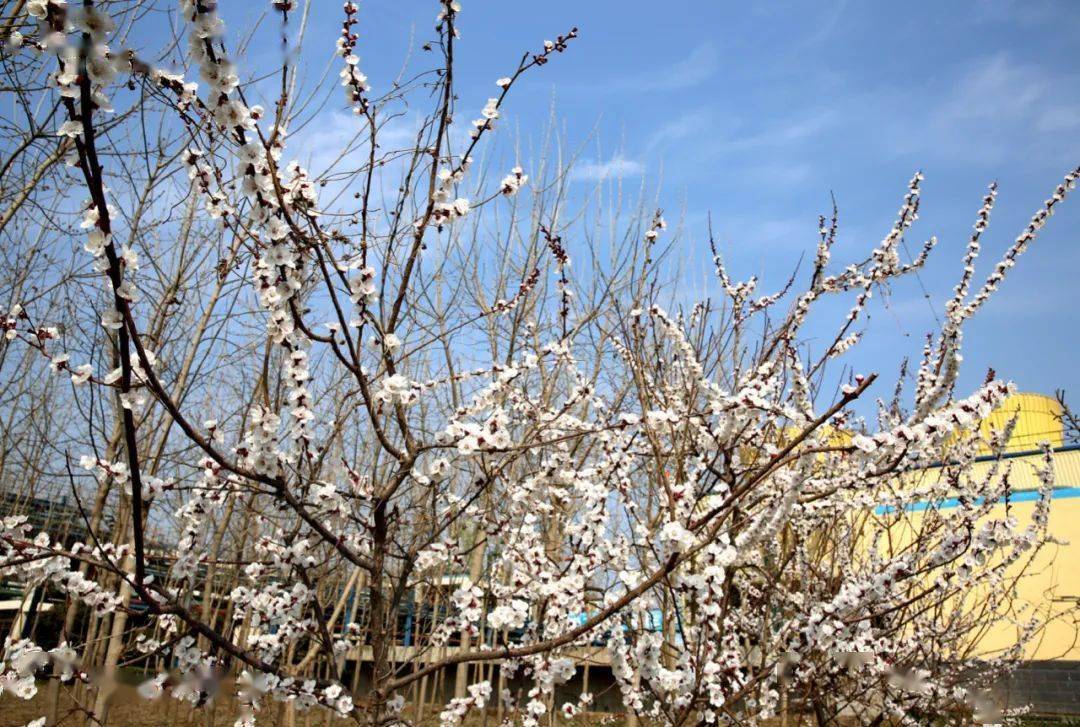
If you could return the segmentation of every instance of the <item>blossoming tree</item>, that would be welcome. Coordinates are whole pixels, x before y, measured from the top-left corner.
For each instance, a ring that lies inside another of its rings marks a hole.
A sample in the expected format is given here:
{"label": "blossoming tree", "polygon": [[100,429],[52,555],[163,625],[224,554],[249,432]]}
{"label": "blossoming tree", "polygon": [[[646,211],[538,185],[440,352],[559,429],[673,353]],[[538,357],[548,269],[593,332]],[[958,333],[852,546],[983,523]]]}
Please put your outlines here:
{"label": "blossoming tree", "polygon": [[[877,374],[855,375],[833,396],[816,384],[857,344],[872,293],[921,269],[935,241],[905,262],[901,246],[919,211],[921,174],[912,178],[893,227],[859,262],[834,263],[837,216],[823,217],[812,270],[777,293],[759,294],[755,278],[740,282],[714,257],[722,299],[686,305],[669,294],[662,213],[641,214],[606,251],[566,212],[566,170],[509,168],[492,176],[474,159],[494,133],[518,78],[556,60],[578,36],[573,29],[521,56],[474,114],[460,109],[453,72],[460,6],[442,1],[430,43],[435,69],[371,86],[361,69],[358,7],[344,3],[335,63],[356,128],[323,169],[308,170],[290,156],[289,129],[316,122],[328,98],[300,72],[308,11],[291,0],[266,3],[283,51],[279,68],[250,69],[231,59],[246,40],[228,32],[212,0],[179,0],[181,26],[155,57],[123,49],[153,19],[151,3],[27,0],[5,24],[5,72],[23,111],[10,147],[28,160],[1,221],[38,227],[56,249],[71,249],[70,218],[77,218],[80,261],[24,267],[7,280],[4,352],[72,387],[49,395],[72,414],[46,468],[77,503],[83,538],[33,529],[24,514],[5,517],[0,532],[0,572],[11,582],[63,594],[67,608],[54,649],[14,632],[5,645],[0,687],[29,700],[47,678],[54,722],[61,688],[97,723],[107,722],[115,676],[122,667],[144,669],[143,698],[173,697],[201,710],[225,689],[234,695],[236,724],[309,710],[360,723],[463,722],[473,711],[531,725],[588,710],[591,694],[556,700],[556,689],[576,675],[583,647],[603,647],[628,715],[668,723],[747,723],[804,710],[826,725],[844,713],[867,723],[912,722],[979,710],[978,691],[1010,667],[1041,623],[1026,616],[1014,649],[987,657],[974,648],[987,622],[1019,618],[1007,584],[1045,541],[1052,470],[1048,460],[1033,521],[993,517],[990,506],[1009,492],[1007,476],[970,477],[980,423],[1011,390],[992,376],[975,392],[956,392],[963,326],[985,303],[1077,180],[1070,171],[982,284],[974,266],[997,191],[991,187],[975,225],[941,329],[928,341],[909,392],[901,382],[873,420],[856,415]],[[823,300],[853,300],[823,349],[804,346],[803,325]],[[430,106],[402,145],[383,141],[415,97]],[[907,474],[944,460],[950,475],[926,485]],[[397,618],[418,603],[418,624],[404,639]],[[932,513],[916,523],[905,516],[913,502]]]}

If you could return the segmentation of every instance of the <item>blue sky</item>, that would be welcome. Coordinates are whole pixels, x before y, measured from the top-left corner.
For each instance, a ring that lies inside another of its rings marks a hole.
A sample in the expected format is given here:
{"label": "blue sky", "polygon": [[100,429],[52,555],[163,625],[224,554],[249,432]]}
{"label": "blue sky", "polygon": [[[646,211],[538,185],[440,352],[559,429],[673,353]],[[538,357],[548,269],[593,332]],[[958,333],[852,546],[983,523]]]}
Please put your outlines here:
{"label": "blue sky", "polygon": [[[1068,169],[1080,161],[1080,2],[799,3],[549,1],[532,3],[464,0],[458,49],[461,111],[471,119],[495,89],[494,79],[511,71],[521,53],[576,25],[581,35],[568,52],[527,76],[513,91],[499,134],[527,141],[540,136],[553,106],[570,147],[582,149],[576,177],[585,195],[600,178],[657,194],[670,222],[681,220],[680,249],[688,291],[704,286],[707,214],[734,274],[764,276],[766,288],[784,281],[801,254],[814,249],[817,215],[828,211],[832,192],[841,209],[840,258],[857,259],[887,232],[912,172],[926,173],[921,218],[908,241],[914,251],[928,235],[938,235],[939,246],[925,274],[874,305],[872,331],[853,363],[860,370],[892,374],[901,355],[916,355],[959,271],[958,264],[987,183],[998,180],[1001,192],[978,271],[985,273]],[[1080,302],[1080,198],[1066,204],[967,333],[964,388],[978,385],[989,365],[1027,391],[1080,390],[1074,321]],[[377,92],[398,72],[407,49],[432,37],[434,2],[373,0],[361,4],[360,63]],[[339,3],[317,1],[306,52],[333,41],[340,24]],[[221,11],[232,28],[242,27],[244,20],[225,3]],[[327,123],[349,123],[345,116],[331,114]],[[311,69],[322,72],[321,50]],[[412,67],[431,62],[419,55]]]}

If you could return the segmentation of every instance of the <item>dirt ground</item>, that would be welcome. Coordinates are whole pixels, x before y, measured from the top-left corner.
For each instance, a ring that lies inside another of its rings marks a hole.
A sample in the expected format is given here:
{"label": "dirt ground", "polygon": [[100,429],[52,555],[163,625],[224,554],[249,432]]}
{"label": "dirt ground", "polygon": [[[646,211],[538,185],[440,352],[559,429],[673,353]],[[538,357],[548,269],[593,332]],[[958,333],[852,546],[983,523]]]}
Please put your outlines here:
{"label": "dirt ground", "polygon": [[[108,722],[109,727],[232,727],[236,715],[234,698],[229,694],[219,694],[212,703],[198,709],[193,709],[175,699],[167,698],[151,701],[142,699],[131,686],[120,686],[114,695]],[[7,694],[0,696],[0,727],[21,727],[31,721],[47,714],[49,701],[47,684],[41,683],[37,694],[32,700],[24,701]],[[322,708],[297,713],[293,727],[343,727],[356,723],[332,716]],[[86,723],[85,714],[72,697],[71,687],[62,687],[59,725],[66,727],[80,727]],[[269,703],[259,715],[257,722],[260,727],[274,727],[287,724],[281,704]],[[619,727],[625,723],[620,716],[596,713],[582,716],[574,722],[581,725],[607,725]],[[466,720],[466,727],[481,727],[484,723],[479,716]],[[498,723],[493,712],[486,721],[486,727],[497,727]],[[437,725],[437,715],[429,715],[424,724]],[[559,720],[559,724],[568,724],[563,720]]]}
{"label": "dirt ground", "polygon": [[[140,698],[132,686],[120,686],[114,696],[108,723],[109,727],[231,727],[235,718],[235,701],[231,694],[219,694],[211,703],[196,709],[169,697],[151,701]],[[41,683],[37,696],[27,701],[18,699],[9,694],[0,695],[0,727],[20,727],[48,713],[48,684]],[[356,723],[331,716],[326,710],[314,709],[306,712],[298,712],[291,727],[343,727]],[[68,727],[80,727],[86,723],[84,712],[73,699],[71,687],[62,687],[59,724]],[[260,727],[276,727],[289,724],[284,714],[283,705],[270,702],[259,715],[257,722]],[[575,718],[574,723],[581,726],[606,725],[613,727],[621,727],[625,721],[618,715],[594,713]],[[788,718],[788,727],[810,726],[813,720]],[[482,727],[485,720],[474,714],[466,723],[466,727]],[[498,727],[494,714],[490,714],[485,727]],[[437,724],[436,715],[429,715],[426,724]],[[559,724],[566,725],[567,721],[560,719]],[[1073,721],[1064,724],[1079,724]]]}
{"label": "dirt ground", "polygon": [[[164,698],[154,701],[141,699],[131,687],[121,687],[115,695],[108,722],[109,727],[232,727],[235,716],[233,697],[226,695],[217,696],[213,704],[194,710],[174,699]],[[7,694],[0,696],[0,727],[21,727],[32,720],[47,715],[48,697],[47,685],[41,684],[37,695],[29,701],[24,701]],[[297,713],[293,727],[334,727],[355,726],[354,722],[332,717],[326,710],[315,709]],[[70,689],[63,689],[59,725],[74,727],[86,724],[83,713],[72,700]],[[287,724],[279,704],[271,703],[258,717],[259,727],[274,727]],[[581,725],[607,725],[619,727],[625,723],[619,716],[596,713],[574,721]],[[466,727],[481,727],[483,722],[478,716],[466,721]],[[497,727],[498,723],[493,712],[487,721],[487,727]],[[437,725],[436,715],[430,715],[424,724]]]}
{"label": "dirt ground", "polygon": [[[174,699],[164,698],[154,701],[141,699],[131,687],[121,687],[115,695],[108,722],[109,727],[231,727],[235,718],[234,701],[230,695],[219,695],[213,703],[194,710]],[[32,720],[46,715],[48,708],[48,687],[43,684],[34,698],[28,701],[19,700],[7,693],[0,697],[0,727],[21,727]],[[342,727],[356,723],[333,717],[325,710],[315,709],[297,713],[293,727]],[[62,692],[59,724],[68,727],[80,727],[86,724],[83,713],[72,699],[70,689],[64,688]],[[613,727],[621,727],[625,721],[618,715],[595,713],[575,718],[574,724],[585,726],[602,725]],[[260,727],[276,727],[288,724],[280,705],[272,702],[259,716],[257,722]],[[482,727],[484,722],[478,715],[466,720],[466,727]],[[813,722],[805,718],[801,723],[789,718],[788,727],[808,726]],[[498,727],[495,715],[490,714],[485,727]],[[437,724],[436,715],[430,715],[425,724]],[[569,724],[561,718],[557,723],[564,725]],[[779,723],[769,723],[774,727]]]}
{"label": "dirt ground", "polygon": [[[195,710],[175,699],[166,698],[150,701],[143,699],[131,687],[121,686],[114,696],[108,722],[109,727],[231,727],[235,718],[235,703],[231,695],[219,695],[212,703]],[[0,727],[19,727],[48,713],[48,685],[41,684],[37,695],[32,700],[24,701],[7,694],[0,696]],[[63,687],[59,715],[59,725],[74,727],[86,724],[85,714],[72,697],[72,689]],[[354,723],[341,719],[327,720],[331,716],[326,710],[316,709],[305,713],[298,713],[294,727],[341,727]],[[260,727],[286,724],[277,704],[270,703],[258,720]]]}

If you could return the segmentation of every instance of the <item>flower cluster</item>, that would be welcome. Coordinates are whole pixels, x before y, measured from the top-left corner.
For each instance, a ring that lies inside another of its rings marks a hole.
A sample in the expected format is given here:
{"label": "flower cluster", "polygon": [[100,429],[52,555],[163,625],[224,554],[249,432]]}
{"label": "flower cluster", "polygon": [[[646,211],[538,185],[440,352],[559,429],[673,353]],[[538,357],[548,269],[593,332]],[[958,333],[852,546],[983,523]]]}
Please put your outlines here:
{"label": "flower cluster", "polygon": [[503,178],[500,187],[500,192],[504,195],[511,196],[517,193],[520,189],[528,181],[528,175],[523,174],[523,169],[519,166],[515,166],[508,175]]}
{"label": "flower cluster", "polygon": [[359,58],[355,53],[358,37],[353,28],[358,22],[356,16],[358,12],[358,6],[352,2],[344,2],[345,19],[343,20],[341,36],[337,39],[337,51],[344,59],[344,67],[340,73],[341,85],[345,88],[347,99],[354,112],[359,115],[366,112],[369,103],[364,94],[371,89],[365,75],[358,70]]}

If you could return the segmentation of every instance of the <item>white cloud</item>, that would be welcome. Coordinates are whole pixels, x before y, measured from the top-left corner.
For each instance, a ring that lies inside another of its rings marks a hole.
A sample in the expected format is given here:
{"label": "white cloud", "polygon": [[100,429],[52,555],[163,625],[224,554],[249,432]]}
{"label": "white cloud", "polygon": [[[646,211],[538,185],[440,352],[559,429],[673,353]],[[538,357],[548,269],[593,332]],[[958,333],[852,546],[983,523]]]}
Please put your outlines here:
{"label": "white cloud", "polygon": [[814,167],[806,163],[789,161],[747,165],[743,173],[744,179],[768,185],[795,185],[809,180],[814,172]]}
{"label": "white cloud", "polygon": [[1040,69],[1016,63],[1003,53],[978,62],[959,82],[950,100],[939,110],[940,121],[992,119],[999,123],[1003,120],[1016,120],[1028,115],[1033,107],[1037,106],[1050,89],[1049,81]]}
{"label": "white cloud", "polygon": [[938,149],[955,157],[999,164],[1007,159],[1026,158],[1035,155],[1041,158],[1059,158],[1072,155],[1076,148],[1073,131],[1078,125],[1075,114],[1079,105],[1075,87],[1075,75],[1020,61],[1003,52],[978,60],[959,76],[947,99],[929,118],[928,130]]}
{"label": "white cloud", "polygon": [[605,162],[593,161],[585,161],[575,166],[571,176],[577,180],[587,180],[594,181],[638,175],[644,172],[644,167],[640,162],[626,158],[621,155],[617,155]]}
{"label": "white cloud", "polygon": [[1080,104],[1068,105],[1063,104],[1059,106],[1052,106],[1044,110],[1037,120],[1036,126],[1039,131],[1048,132],[1070,131],[1080,127]]}
{"label": "white cloud", "polygon": [[806,49],[819,45],[831,37],[842,19],[848,4],[848,0],[839,0],[823,10],[820,17],[820,23],[817,28],[804,38],[799,44],[799,49]]}
{"label": "white cloud", "polygon": [[665,123],[656,131],[652,134],[647,144],[647,150],[651,151],[657,147],[688,138],[694,137],[711,130],[715,130],[717,125],[714,115],[710,110],[701,109],[678,115],[675,119]]}
{"label": "white cloud", "polygon": [[[285,152],[287,158],[301,159],[313,174],[356,169],[366,163],[369,150],[367,128],[363,120],[354,115],[338,111],[327,111],[290,139]],[[385,153],[413,146],[421,121],[419,116],[393,116],[379,126],[378,143],[381,152]]]}
{"label": "white cloud", "polygon": [[605,89],[622,92],[631,91],[637,92],[646,91],[670,91],[691,88],[708,80],[716,74],[720,66],[720,56],[715,46],[710,42],[698,46],[685,57],[653,71],[620,80],[606,85]]}
{"label": "white cloud", "polygon": [[719,56],[714,46],[709,42],[694,49],[689,56],[673,64],[645,84],[646,90],[668,90],[688,88],[699,84],[711,78],[719,68]]}
{"label": "white cloud", "polygon": [[808,139],[816,136],[836,122],[838,117],[835,111],[827,109],[795,118],[743,135],[723,135],[707,145],[701,145],[712,153],[731,153],[782,147],[804,142]]}

